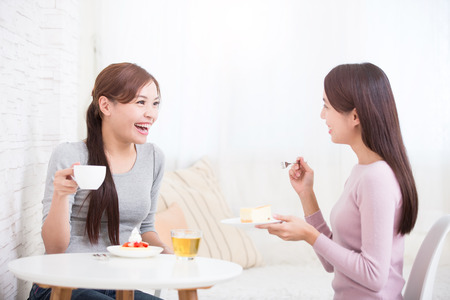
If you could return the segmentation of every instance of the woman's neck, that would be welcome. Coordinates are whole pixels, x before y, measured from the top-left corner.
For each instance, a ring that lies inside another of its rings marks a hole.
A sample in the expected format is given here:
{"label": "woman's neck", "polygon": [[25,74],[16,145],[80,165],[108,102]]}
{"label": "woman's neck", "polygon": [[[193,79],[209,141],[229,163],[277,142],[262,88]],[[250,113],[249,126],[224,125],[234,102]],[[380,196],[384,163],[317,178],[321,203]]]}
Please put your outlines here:
{"label": "woman's neck", "polygon": [[371,150],[360,140],[361,141],[354,144],[350,146],[358,157],[358,163],[364,165],[373,163],[384,159],[381,156],[375,152]]}
{"label": "woman's neck", "polygon": [[113,139],[109,139],[104,136],[103,139],[104,145],[104,149],[109,165],[112,174],[116,174],[125,173],[131,170],[134,165],[137,156],[136,151],[135,145],[132,143],[123,143]]}

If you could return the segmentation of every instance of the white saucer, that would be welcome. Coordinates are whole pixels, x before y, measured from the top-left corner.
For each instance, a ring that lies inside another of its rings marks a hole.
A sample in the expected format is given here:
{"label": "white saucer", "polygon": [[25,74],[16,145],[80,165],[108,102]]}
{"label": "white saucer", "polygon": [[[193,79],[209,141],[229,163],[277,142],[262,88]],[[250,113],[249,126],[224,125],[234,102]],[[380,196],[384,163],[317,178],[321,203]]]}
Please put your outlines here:
{"label": "white saucer", "polygon": [[146,248],[125,248],[119,245],[115,245],[117,246],[111,246],[107,247],[107,250],[111,253],[118,256],[124,257],[135,258],[139,258],[150,257],[155,256],[159,254],[163,251],[163,248],[154,246],[149,246]]}
{"label": "white saucer", "polygon": [[255,226],[256,225],[271,224],[280,223],[283,221],[279,220],[273,219],[263,222],[259,222],[245,223],[241,222],[240,218],[238,216],[237,218],[233,218],[221,220],[221,223],[225,224],[230,225],[236,226],[244,228],[251,228]]}

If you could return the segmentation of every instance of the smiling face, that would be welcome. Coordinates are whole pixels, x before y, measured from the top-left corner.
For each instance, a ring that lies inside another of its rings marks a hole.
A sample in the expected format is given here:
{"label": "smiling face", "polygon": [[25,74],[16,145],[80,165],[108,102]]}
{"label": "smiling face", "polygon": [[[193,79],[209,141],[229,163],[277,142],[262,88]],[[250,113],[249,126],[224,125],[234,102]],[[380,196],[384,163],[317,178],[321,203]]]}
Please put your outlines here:
{"label": "smiling face", "polygon": [[141,89],[133,100],[128,103],[121,103],[117,101],[112,102],[107,99],[103,99],[105,109],[102,109],[103,115],[103,133],[108,135],[118,142],[123,143],[127,143],[142,144],[146,142],[147,137],[150,128],[158,118],[160,100],[157,88],[154,82],[150,82]]}
{"label": "smiling face", "polygon": [[359,120],[355,109],[348,113],[341,113],[335,110],[331,105],[329,101],[325,92],[324,91],[323,96],[324,105],[321,112],[320,117],[325,120],[328,127],[331,138],[334,143],[343,144],[354,145],[356,138],[361,136],[358,125],[359,125]]}

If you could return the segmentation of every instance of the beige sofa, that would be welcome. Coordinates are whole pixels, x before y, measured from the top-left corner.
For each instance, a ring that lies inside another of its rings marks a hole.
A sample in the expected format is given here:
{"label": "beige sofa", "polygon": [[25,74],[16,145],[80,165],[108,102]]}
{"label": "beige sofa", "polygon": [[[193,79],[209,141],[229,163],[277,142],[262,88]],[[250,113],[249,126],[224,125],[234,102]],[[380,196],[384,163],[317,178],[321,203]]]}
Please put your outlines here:
{"label": "beige sofa", "polygon": [[[243,274],[236,279],[198,292],[200,299],[326,299],[332,298],[331,282],[331,275],[323,271],[312,250],[301,243],[287,243],[269,235],[265,231],[256,229],[244,230],[234,226],[222,224],[221,220],[233,217],[227,202],[221,191],[213,169],[207,158],[203,158],[189,168],[165,173],[161,188],[156,220],[156,228],[162,240],[171,246],[170,229],[175,228],[197,228],[203,230],[203,237],[200,245],[199,256],[211,257],[231,261],[241,265],[244,269]],[[161,297],[168,299],[177,299],[176,291],[163,291]]]}

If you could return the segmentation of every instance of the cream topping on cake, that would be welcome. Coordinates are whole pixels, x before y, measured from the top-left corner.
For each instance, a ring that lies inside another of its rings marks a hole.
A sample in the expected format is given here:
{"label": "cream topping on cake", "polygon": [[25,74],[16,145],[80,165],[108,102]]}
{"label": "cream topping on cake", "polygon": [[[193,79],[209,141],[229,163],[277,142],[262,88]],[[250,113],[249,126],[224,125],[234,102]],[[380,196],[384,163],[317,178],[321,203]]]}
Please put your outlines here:
{"label": "cream topping on cake", "polygon": [[140,243],[142,240],[142,238],[137,228],[135,227],[132,232],[128,240],[128,242],[133,243]]}

